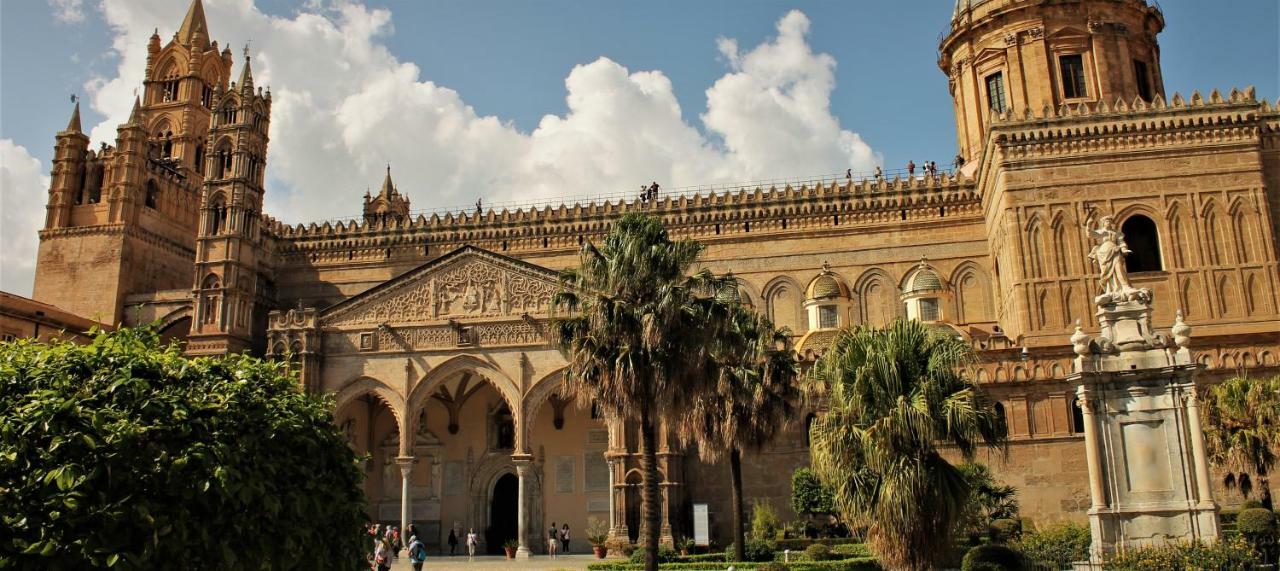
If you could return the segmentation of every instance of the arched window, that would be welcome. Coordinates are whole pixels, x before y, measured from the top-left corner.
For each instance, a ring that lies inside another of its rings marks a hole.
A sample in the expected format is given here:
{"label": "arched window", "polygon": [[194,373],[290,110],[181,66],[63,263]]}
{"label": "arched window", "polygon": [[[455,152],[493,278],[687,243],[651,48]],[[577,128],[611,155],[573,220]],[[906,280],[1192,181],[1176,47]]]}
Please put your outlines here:
{"label": "arched window", "polygon": [[214,198],[209,207],[208,214],[208,222],[206,226],[207,230],[210,235],[217,235],[222,233],[226,225],[227,209],[221,193]]}
{"label": "arched window", "polygon": [[160,192],[160,190],[154,180],[147,180],[144,201],[146,207],[153,209],[157,208]]}
{"label": "arched window", "polygon": [[1000,402],[996,402],[993,407],[995,411],[999,431],[1002,436],[1008,436],[1008,426],[1007,417],[1004,405]]}
{"label": "arched window", "polygon": [[202,281],[202,289],[204,290],[201,301],[201,309],[202,323],[207,324],[213,324],[218,322],[218,303],[221,293],[217,291],[220,285],[218,277],[214,274],[210,274]]}
{"label": "arched window", "polygon": [[1121,228],[1126,243],[1131,252],[1126,258],[1126,270],[1131,273],[1163,270],[1160,253],[1159,239],[1155,223],[1148,217],[1141,215],[1134,215],[1125,220]]}
{"label": "arched window", "polygon": [[195,148],[194,163],[194,167],[197,173],[204,175],[204,151],[203,146],[199,145]]}
{"label": "arched window", "polygon": [[160,135],[162,147],[162,157],[167,159],[172,158],[173,150],[172,131],[166,131]]}
{"label": "arched window", "polygon": [[1077,434],[1083,434],[1085,430],[1084,417],[1082,408],[1078,398],[1071,399],[1072,411],[1073,432]]}
{"label": "arched window", "polygon": [[232,167],[233,155],[229,145],[224,145],[217,151],[216,158],[216,178],[221,179],[226,178],[232,175]]}

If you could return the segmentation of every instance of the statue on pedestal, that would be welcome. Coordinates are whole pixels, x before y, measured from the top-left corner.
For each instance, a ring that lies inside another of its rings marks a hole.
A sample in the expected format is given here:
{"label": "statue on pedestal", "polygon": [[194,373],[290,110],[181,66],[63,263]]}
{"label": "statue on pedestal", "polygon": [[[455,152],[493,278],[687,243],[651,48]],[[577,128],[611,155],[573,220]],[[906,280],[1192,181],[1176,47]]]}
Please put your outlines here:
{"label": "statue on pedestal", "polygon": [[1124,258],[1131,253],[1126,244],[1122,233],[1114,228],[1114,219],[1110,216],[1104,216],[1100,221],[1099,228],[1089,231],[1092,237],[1097,243],[1088,254],[1088,258],[1095,261],[1100,269],[1101,295],[1095,297],[1095,303],[1101,305],[1131,301],[1139,301],[1147,303],[1151,300],[1149,290],[1135,288],[1130,284]]}

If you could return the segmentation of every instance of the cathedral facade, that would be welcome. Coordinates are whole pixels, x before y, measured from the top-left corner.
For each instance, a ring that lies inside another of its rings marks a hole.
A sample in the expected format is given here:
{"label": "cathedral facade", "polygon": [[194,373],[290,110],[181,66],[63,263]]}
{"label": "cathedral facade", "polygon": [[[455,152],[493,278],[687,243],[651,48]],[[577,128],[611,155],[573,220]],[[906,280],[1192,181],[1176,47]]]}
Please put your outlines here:
{"label": "cathedral facade", "polygon": [[[948,78],[956,117],[957,170],[890,177],[841,178],[713,193],[511,210],[415,215],[388,171],[377,195],[365,195],[363,218],[337,223],[285,225],[262,211],[272,94],[254,85],[247,53],[232,82],[232,52],[211,40],[200,0],[195,0],[172,39],[150,38],[144,88],[115,144],[91,150],[76,111],[57,144],[37,269],[35,300],[111,324],[154,323],[195,356],[247,351],[293,362],[308,390],[335,394],[335,419],[365,463],[370,516],[382,522],[414,521],[432,545],[473,528],[490,549],[517,535],[536,551],[550,521],[571,524],[575,549],[584,549],[587,518],[605,520],[616,540],[635,539],[639,530],[639,443],[634,427],[558,395],[565,360],[549,341],[549,308],[559,270],[576,265],[579,246],[604,235],[620,214],[640,211],[662,218],[672,235],[705,243],[704,267],[738,276],[742,300],[794,332],[796,358],[812,363],[841,328],[907,318],[928,322],[968,341],[980,356],[975,378],[997,401],[1010,429],[1008,455],[983,458],[1003,482],[1016,486],[1024,515],[1036,520],[1083,519],[1090,504],[1081,411],[1069,376],[1075,327],[1098,331],[1093,298],[1101,289],[1086,230],[1110,215],[1131,249],[1126,264],[1134,286],[1152,290],[1156,323],[1173,323],[1177,311],[1197,333],[1190,349],[1205,381],[1241,374],[1275,374],[1280,366],[1280,112],[1250,88],[1183,95],[1164,92],[1159,45],[1165,15],[1147,0],[958,0],[937,64]],[[705,464],[664,434],[659,455],[664,535],[689,536],[692,503],[706,503],[723,544],[729,520],[726,466]],[[745,496],[765,498],[789,515],[790,472],[808,462],[806,411],[766,450],[744,458]]]}

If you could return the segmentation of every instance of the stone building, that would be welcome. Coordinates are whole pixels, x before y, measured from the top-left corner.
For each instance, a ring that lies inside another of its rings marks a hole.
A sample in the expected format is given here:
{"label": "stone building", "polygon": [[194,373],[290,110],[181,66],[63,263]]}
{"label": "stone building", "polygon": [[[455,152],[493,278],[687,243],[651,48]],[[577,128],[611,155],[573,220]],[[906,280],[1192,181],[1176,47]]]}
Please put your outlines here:
{"label": "stone building", "polygon": [[[1280,231],[1280,112],[1250,88],[1183,95],[1164,92],[1158,37],[1165,24],[1161,9],[1146,0],[958,0],[937,63],[950,81],[957,127],[958,170],[905,176],[817,180],[774,187],[510,210],[414,215],[389,170],[377,196],[365,195],[363,217],[339,223],[284,224],[261,211],[272,95],[254,86],[247,55],[236,81],[231,81],[232,54],[211,41],[200,1],[195,0],[176,34],[166,43],[152,36],[143,93],[114,145],[91,151],[76,114],[59,134],[37,271],[35,298],[78,314],[126,324],[155,322],[198,355],[247,350],[294,362],[307,389],[336,394],[335,418],[359,453],[369,453],[366,488],[373,518],[397,522],[406,511],[435,545],[452,529],[474,528],[493,547],[523,526],[531,545],[549,522],[570,523],[579,550],[588,516],[608,520],[616,538],[638,533],[638,441],[634,429],[556,394],[564,359],[547,341],[548,307],[558,270],[575,265],[579,246],[602,236],[621,213],[642,211],[662,218],[673,234],[706,243],[705,267],[740,277],[742,299],[792,331],[798,358],[809,362],[822,353],[837,329],[906,317],[933,323],[971,342],[982,358],[974,375],[1000,403],[1012,439],[1006,458],[989,458],[1000,479],[1018,488],[1024,514],[1037,520],[1083,519],[1090,504],[1081,419],[1071,375],[1073,323],[1098,331],[1091,300],[1101,287],[1088,258],[1088,227],[1111,215],[1127,239],[1131,280],[1160,299],[1154,321],[1173,324],[1176,309],[1198,332],[1190,351],[1204,378],[1275,373],[1280,353],[1277,236]],[[688,535],[691,502],[709,503],[716,535],[727,536],[726,467],[702,463],[663,434],[660,461],[664,533]],[[786,515],[790,470],[808,461],[804,418],[800,418],[767,451],[746,457],[746,496],[769,498]]]}

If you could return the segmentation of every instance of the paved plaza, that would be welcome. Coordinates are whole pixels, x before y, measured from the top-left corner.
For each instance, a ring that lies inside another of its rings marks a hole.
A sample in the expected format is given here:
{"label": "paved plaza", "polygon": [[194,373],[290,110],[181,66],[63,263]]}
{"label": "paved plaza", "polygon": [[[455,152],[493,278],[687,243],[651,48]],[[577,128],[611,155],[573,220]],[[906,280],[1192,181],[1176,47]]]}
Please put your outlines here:
{"label": "paved plaza", "polygon": [[[478,556],[469,562],[465,556],[429,556],[423,570],[485,569],[490,570],[508,569],[530,571],[585,570],[590,563],[601,561],[590,554],[571,554],[559,556],[554,559],[544,555],[536,556],[526,560],[513,560],[500,556]],[[412,567],[403,556],[393,567],[393,571],[411,571]]]}

